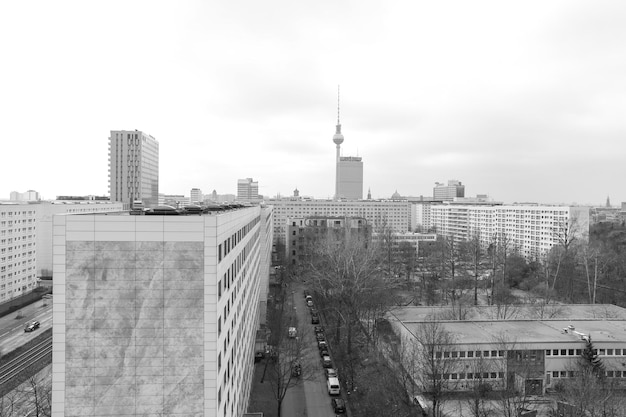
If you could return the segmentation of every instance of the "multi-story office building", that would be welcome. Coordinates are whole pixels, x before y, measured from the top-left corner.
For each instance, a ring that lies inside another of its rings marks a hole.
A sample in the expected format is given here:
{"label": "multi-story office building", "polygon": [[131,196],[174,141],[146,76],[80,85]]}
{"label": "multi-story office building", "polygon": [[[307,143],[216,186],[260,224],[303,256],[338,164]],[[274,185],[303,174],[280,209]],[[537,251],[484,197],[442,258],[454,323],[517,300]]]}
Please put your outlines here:
{"label": "multi-story office building", "polygon": [[109,189],[111,201],[118,201],[130,205],[135,201],[141,200],[145,207],[155,207],[158,203],[159,173],[159,144],[155,138],[141,131],[121,131],[112,131],[109,140]]}
{"label": "multi-story office building", "polygon": [[[395,310],[387,316],[402,345],[400,352],[405,353],[405,368],[411,373],[419,391],[428,390],[430,381],[422,377],[429,370],[419,358],[424,358],[423,347],[417,339],[429,340],[425,336],[437,329],[440,343],[433,346],[433,358],[441,372],[441,383],[446,391],[469,391],[479,383],[488,384],[495,390],[514,387],[518,391],[527,395],[542,395],[546,388],[553,388],[558,381],[574,377],[576,362],[587,345],[587,340],[591,340],[605,368],[605,377],[622,389],[626,384],[626,368],[623,364],[626,359],[626,310],[613,305],[559,305],[551,313],[551,318],[529,318],[538,312],[531,306],[526,309],[520,308],[516,319],[494,320],[496,307],[488,306],[476,307],[467,314],[480,313],[478,317],[461,321],[449,320],[438,320],[433,328],[433,317],[438,317],[447,308],[433,307],[407,307]],[[442,337],[443,332],[447,332],[448,338]]]}
{"label": "multi-story office building", "polygon": [[581,207],[526,205],[490,205],[484,204],[469,205],[449,203],[451,204],[434,204],[430,206],[431,216],[431,225],[437,233],[443,236],[450,237],[459,242],[468,240],[477,235],[485,248],[494,243],[502,243],[506,240],[507,247],[516,251],[528,259],[538,259],[544,256],[568,234],[570,239],[574,236],[578,238],[587,238],[589,230],[589,207]]}
{"label": "multi-story office building", "polygon": [[349,157],[340,157],[337,163],[338,181],[337,199],[357,200],[361,200],[363,197],[363,163],[361,157],[347,156]]}
{"label": "multi-story office building", "polygon": [[242,201],[259,201],[259,187],[258,183],[251,178],[246,178],[244,179],[239,179],[237,185],[237,200]]}
{"label": "multi-story office building", "polygon": [[409,230],[409,221],[410,203],[405,200],[323,200],[303,199],[298,197],[269,199],[268,203],[274,207],[274,240],[286,243],[288,239],[288,231],[289,219],[298,219],[316,216],[360,217],[365,219],[374,232],[386,227],[395,232],[404,232]]}
{"label": "multi-story office building", "polygon": [[54,318],[52,415],[69,417],[94,415],[101,416],[242,416],[248,404],[254,368],[254,344],[260,318],[262,285],[268,281],[271,240],[271,208],[257,206],[200,215],[96,215],[54,216]]}
{"label": "multi-story office building", "polygon": [[191,204],[199,204],[203,202],[203,195],[201,189],[197,188],[192,188],[190,192],[190,200]]}
{"label": "multi-story office building", "polygon": [[37,286],[36,267],[36,231],[37,205],[23,204],[0,203],[0,303],[33,290]]}
{"label": "multi-story office building", "polygon": [[56,200],[31,203],[0,203],[0,303],[31,291],[38,286],[38,278],[47,278],[52,277],[52,219],[55,214],[70,214],[104,212],[117,212],[123,210],[123,204],[106,201],[60,201]]}
{"label": "multi-story office building", "polygon": [[449,180],[447,186],[441,183],[437,183],[433,189],[433,198],[436,200],[447,201],[451,201],[455,198],[460,197],[464,197],[465,190],[465,186],[461,182],[457,180]]}

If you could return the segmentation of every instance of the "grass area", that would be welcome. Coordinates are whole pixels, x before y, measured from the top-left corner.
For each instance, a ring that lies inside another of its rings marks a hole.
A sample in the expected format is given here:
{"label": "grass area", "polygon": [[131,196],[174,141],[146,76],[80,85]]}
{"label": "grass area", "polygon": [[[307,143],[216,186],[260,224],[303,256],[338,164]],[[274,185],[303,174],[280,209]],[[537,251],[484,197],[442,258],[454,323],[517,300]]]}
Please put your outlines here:
{"label": "grass area", "polygon": [[263,417],[277,417],[277,403],[270,385],[268,381],[261,382],[263,375],[265,364],[264,360],[255,364],[255,369],[251,395],[248,408],[248,412],[263,412]]}

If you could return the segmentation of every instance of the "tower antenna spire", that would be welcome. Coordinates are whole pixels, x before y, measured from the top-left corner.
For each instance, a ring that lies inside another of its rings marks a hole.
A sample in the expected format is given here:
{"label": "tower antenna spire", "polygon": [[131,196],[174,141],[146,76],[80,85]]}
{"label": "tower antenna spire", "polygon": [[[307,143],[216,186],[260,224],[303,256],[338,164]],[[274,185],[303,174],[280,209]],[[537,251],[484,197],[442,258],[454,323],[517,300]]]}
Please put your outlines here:
{"label": "tower antenna spire", "polygon": [[338,85],[338,109],[337,107],[338,114],[337,125],[340,125],[340,85]]}

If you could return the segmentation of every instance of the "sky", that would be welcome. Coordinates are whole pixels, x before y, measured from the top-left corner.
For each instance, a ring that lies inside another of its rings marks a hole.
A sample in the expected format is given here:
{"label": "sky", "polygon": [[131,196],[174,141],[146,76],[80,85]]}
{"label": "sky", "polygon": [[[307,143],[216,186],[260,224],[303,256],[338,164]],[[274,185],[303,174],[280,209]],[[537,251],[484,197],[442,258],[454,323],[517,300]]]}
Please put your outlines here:
{"label": "sky", "polygon": [[332,140],[337,119],[337,89],[341,90],[342,155],[364,158],[364,196],[370,188],[373,198],[389,198],[396,190],[403,196],[431,196],[434,183],[457,179],[465,185],[466,196],[485,194],[498,201],[604,205],[608,196],[614,206],[626,200],[626,1],[391,1],[379,0],[298,2],[293,0],[187,1],[37,1],[0,3],[0,200],[14,191],[36,190],[49,199],[62,195],[108,195],[108,139],[111,130],[141,130],[157,138],[160,148],[160,193],[186,195],[196,186],[206,193],[236,193],[237,179],[251,177],[258,181],[260,194],[289,196],[296,187],[302,195],[326,198],[334,195],[335,146]]}

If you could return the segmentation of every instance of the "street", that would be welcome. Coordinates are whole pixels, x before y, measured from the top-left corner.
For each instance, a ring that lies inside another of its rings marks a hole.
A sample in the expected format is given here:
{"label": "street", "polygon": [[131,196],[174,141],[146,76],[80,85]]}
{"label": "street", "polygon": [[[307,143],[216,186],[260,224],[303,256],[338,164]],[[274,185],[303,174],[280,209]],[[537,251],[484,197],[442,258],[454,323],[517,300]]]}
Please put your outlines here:
{"label": "street", "polygon": [[[52,300],[39,300],[19,310],[0,318],[0,354],[5,354],[13,350],[34,338],[43,331],[52,327]],[[25,323],[34,320],[38,320],[41,324],[40,328],[31,332],[24,332]],[[22,317],[17,320],[18,312]],[[48,304],[44,306],[44,301]]]}

